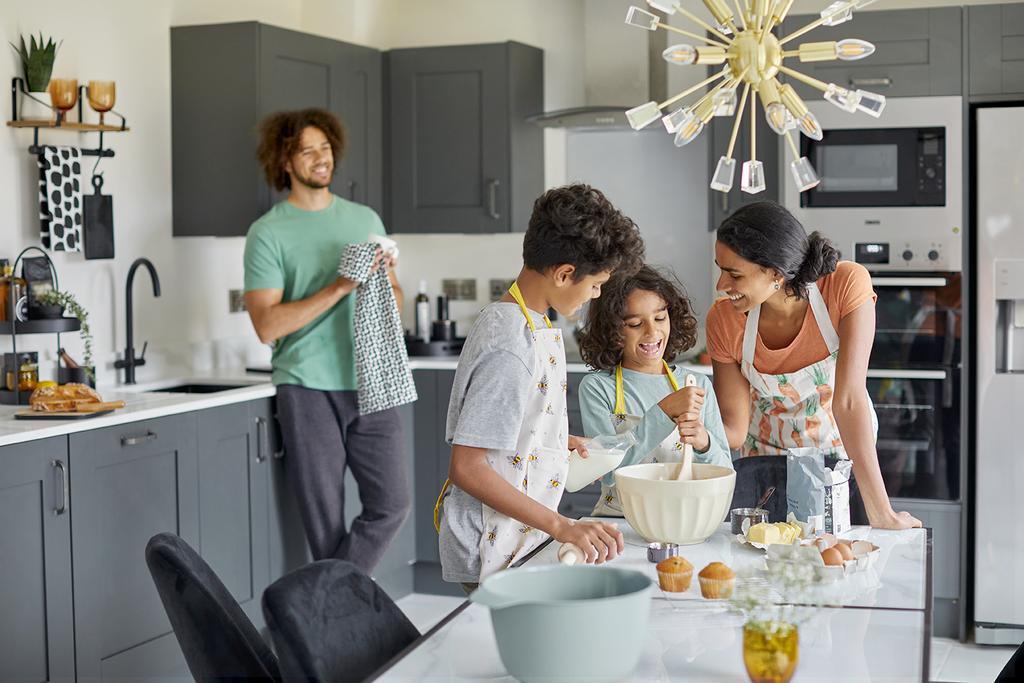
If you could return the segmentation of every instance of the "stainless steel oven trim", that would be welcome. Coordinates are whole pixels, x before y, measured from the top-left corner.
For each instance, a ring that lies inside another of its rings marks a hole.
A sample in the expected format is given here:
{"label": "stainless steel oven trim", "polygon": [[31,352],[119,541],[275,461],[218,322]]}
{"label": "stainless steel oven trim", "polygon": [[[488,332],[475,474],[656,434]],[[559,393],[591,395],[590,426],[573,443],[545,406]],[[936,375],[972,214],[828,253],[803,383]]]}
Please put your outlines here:
{"label": "stainless steel oven trim", "polygon": [[948,279],[943,277],[884,277],[872,276],[871,280],[872,286],[887,287],[944,287],[948,285]]}
{"label": "stainless steel oven trim", "polygon": [[947,370],[900,370],[878,369],[867,369],[867,378],[884,379],[930,380],[946,380],[948,376]]}

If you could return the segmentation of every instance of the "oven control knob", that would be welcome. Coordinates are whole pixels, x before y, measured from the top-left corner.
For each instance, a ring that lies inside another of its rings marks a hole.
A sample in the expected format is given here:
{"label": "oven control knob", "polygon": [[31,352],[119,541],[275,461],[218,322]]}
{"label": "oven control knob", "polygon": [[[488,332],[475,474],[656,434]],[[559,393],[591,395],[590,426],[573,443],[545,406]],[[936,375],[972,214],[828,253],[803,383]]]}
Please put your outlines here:
{"label": "oven control knob", "polygon": [[926,177],[930,179],[934,179],[936,175],[936,170],[932,167],[927,167],[929,168],[925,169],[925,173]]}
{"label": "oven control knob", "polygon": [[933,249],[928,252],[928,259],[931,261],[937,261],[940,255],[938,251]]}
{"label": "oven control knob", "polygon": [[914,256],[913,252],[909,249],[907,249],[902,252],[902,256],[903,260],[907,261],[911,261]]}

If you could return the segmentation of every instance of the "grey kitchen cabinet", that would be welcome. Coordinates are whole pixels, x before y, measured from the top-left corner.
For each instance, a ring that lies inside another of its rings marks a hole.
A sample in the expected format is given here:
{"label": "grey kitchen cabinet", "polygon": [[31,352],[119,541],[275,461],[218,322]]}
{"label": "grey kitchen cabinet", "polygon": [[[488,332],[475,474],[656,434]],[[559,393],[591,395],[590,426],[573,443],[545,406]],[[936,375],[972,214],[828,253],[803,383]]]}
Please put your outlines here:
{"label": "grey kitchen cabinet", "polygon": [[143,557],[146,544],[153,535],[167,531],[174,532],[195,548],[200,547],[197,444],[194,414],[183,414],[71,434],[68,440],[73,508],[72,541],[76,669],[78,681],[91,681],[188,676],[188,670]]}
{"label": "grey kitchen cabinet", "polygon": [[[763,108],[758,104],[756,119],[756,158],[762,162],[765,173],[766,190],[756,194],[749,194],[741,190],[742,164],[751,158],[750,104],[748,100],[734,147],[732,157],[736,162],[733,185],[727,194],[709,188],[709,230],[715,230],[730,215],[739,208],[748,204],[764,201],[778,201],[784,180],[781,174],[788,171],[788,166],[780,163],[791,159],[780,160],[780,152],[784,151],[779,136],[770,129],[763,115]],[[719,160],[727,152],[734,122],[733,117],[714,117],[709,124],[709,173],[713,173]]]}
{"label": "grey kitchen cabinet", "polygon": [[389,179],[388,220],[390,231],[402,233],[485,233],[525,231],[533,202],[544,189],[542,130],[524,119],[543,110],[543,53],[539,49],[515,42],[491,44],[399,49],[388,51]]}
{"label": "grey kitchen cabinet", "polygon": [[932,529],[933,615],[933,631],[936,636],[962,639],[965,635],[962,629],[965,619],[961,588],[962,579],[961,570],[962,549],[961,544],[961,522],[962,508],[960,504],[916,499],[892,499],[893,509],[905,510],[922,521],[923,525]]}
{"label": "grey kitchen cabinet", "polygon": [[991,5],[972,5],[965,8],[968,38],[968,86],[970,96],[1011,95],[1024,94],[1024,6],[1020,3]]}
{"label": "grey kitchen cabinet", "polygon": [[237,403],[195,412],[198,459],[198,544],[195,548],[214,571],[257,628],[264,624],[260,600],[264,588],[270,583],[269,524],[271,448],[269,420],[259,415],[251,416],[248,403]]}
{"label": "grey kitchen cabinet", "polygon": [[0,554],[3,580],[0,584],[0,680],[72,682],[75,676],[71,560],[71,537],[67,437],[54,437],[0,448]]}
{"label": "grey kitchen cabinet", "polygon": [[267,438],[264,452],[270,452],[268,495],[268,519],[269,537],[268,541],[269,577],[271,582],[283,575],[312,561],[312,556],[307,540],[296,497],[286,469],[287,453],[284,449],[277,416],[275,399],[268,398],[249,402],[250,424],[257,430],[267,430],[263,433],[257,432],[260,439]]}
{"label": "grey kitchen cabinet", "polygon": [[[877,52],[861,60],[802,63],[795,59],[787,60],[793,68],[827,83],[831,82],[843,87],[857,87],[887,96],[923,96],[960,95],[962,91],[962,10],[959,6],[938,8],[855,12],[852,20],[833,27],[821,26],[785,45],[785,49],[795,49],[800,43],[859,38],[874,44]],[[819,17],[815,15],[797,15],[787,18],[779,34],[785,36]],[[824,93],[800,82],[785,78],[803,98],[820,99]]]}
{"label": "grey kitchen cabinet", "polygon": [[257,128],[263,117],[276,111],[320,106],[339,116],[346,128],[346,150],[330,188],[334,193],[383,211],[382,168],[382,56],[378,50],[253,22],[172,27],[171,50],[173,230],[174,236],[244,236],[251,223],[285,195],[270,191],[256,158]]}

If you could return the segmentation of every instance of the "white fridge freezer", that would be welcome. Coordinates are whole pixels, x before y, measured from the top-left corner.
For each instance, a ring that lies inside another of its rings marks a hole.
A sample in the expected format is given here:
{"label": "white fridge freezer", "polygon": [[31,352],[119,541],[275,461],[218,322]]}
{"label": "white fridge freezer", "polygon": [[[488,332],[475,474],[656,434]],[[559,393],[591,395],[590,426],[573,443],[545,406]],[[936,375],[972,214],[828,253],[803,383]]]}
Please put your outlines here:
{"label": "white fridge freezer", "polygon": [[1024,496],[1024,103],[1019,106],[993,106],[976,108],[975,182],[976,276],[976,399],[974,408],[976,424],[975,458],[975,593],[974,614],[976,642],[992,644],[1020,643],[1024,638],[1024,522],[1020,509]]}

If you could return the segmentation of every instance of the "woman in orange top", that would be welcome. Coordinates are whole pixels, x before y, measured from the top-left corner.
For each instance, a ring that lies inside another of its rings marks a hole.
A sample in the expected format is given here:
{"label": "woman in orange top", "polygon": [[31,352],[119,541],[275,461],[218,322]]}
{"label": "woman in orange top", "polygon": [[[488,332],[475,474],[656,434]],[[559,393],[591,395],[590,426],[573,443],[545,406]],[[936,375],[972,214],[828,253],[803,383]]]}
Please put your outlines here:
{"label": "woman in orange top", "polygon": [[850,457],[871,527],[896,529],[922,526],[910,513],[894,511],[886,494],[875,447],[877,420],[866,389],[866,373],[875,330],[874,295],[867,270],[859,264],[839,261],[839,252],[817,232],[808,237],[802,225],[783,207],[768,201],[742,207],[724,221],[718,229],[714,260],[722,272],[716,287],[727,296],[714,302],[707,319],[707,340],[714,370],[713,379],[730,447],[740,449],[742,456],[784,454],[787,448],[815,446],[839,457]]}

